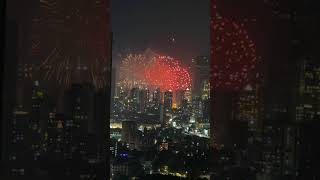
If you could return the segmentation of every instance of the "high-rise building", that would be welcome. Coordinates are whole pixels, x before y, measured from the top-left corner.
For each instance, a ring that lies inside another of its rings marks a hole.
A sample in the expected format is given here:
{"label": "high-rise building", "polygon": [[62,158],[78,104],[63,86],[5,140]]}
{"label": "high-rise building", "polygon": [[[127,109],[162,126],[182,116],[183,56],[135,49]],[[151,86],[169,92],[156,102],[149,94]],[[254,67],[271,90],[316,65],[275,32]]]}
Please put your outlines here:
{"label": "high-rise building", "polygon": [[139,93],[139,105],[138,112],[145,112],[146,110],[147,105],[149,101],[149,99],[150,93],[148,89],[141,89]]}
{"label": "high-rise building", "polygon": [[244,89],[243,91],[239,92],[239,94],[236,101],[235,114],[235,120],[240,121],[247,122],[250,129],[255,131],[260,130],[261,130],[262,125],[261,104],[261,99],[259,96],[258,91],[258,87],[252,87],[251,85],[247,85]]}
{"label": "high-rise building", "polygon": [[[14,175],[20,177],[22,177],[26,175],[31,174],[31,160],[32,154],[31,143],[36,141],[31,140],[30,123],[29,125],[30,118],[30,114],[17,108],[13,113],[11,120],[10,127],[7,131],[11,133],[8,137],[9,143],[6,145],[9,151],[8,152],[6,159],[5,159],[9,166],[6,172],[7,175]],[[30,163],[30,166],[26,166],[25,167],[26,163]]]}
{"label": "high-rise building", "polygon": [[116,97],[118,97],[120,101],[124,101],[127,95],[126,92],[125,88],[124,88],[119,84],[121,83],[117,83],[116,88],[116,95],[115,93]]}
{"label": "high-rise building", "polygon": [[320,124],[318,120],[312,120],[310,121],[306,121],[302,122],[299,126],[299,135],[297,140],[296,138],[296,144],[294,144],[298,149],[297,154],[297,158],[295,162],[298,166],[298,170],[296,174],[298,177],[298,179],[315,179],[319,178],[318,164],[317,161],[319,159],[320,145],[314,139],[314,137],[319,137],[320,133],[319,128]]}
{"label": "high-rise building", "polygon": [[168,91],[164,92],[164,99],[163,103],[164,101],[164,106],[165,112],[170,112],[172,110],[173,100],[173,92],[171,91]]}
{"label": "high-rise building", "polygon": [[95,105],[94,100],[95,100],[94,95],[94,87],[90,84],[74,84],[71,89],[67,91],[65,104],[66,110],[65,108],[66,117],[73,120],[74,127],[76,127],[76,129],[79,129],[79,133],[92,133],[94,129],[94,109]]}
{"label": "high-rise building", "polygon": [[110,103],[109,105],[110,100],[109,91],[106,89],[99,89],[95,94],[95,115],[94,119],[95,123],[93,134],[96,134],[97,138],[101,144],[107,146],[105,147],[110,147],[105,144],[105,139],[108,138],[110,133],[109,134],[110,114]]}
{"label": "high-rise building", "polygon": [[161,97],[161,93],[160,88],[157,88],[153,93],[152,98],[153,96],[153,102],[154,106],[158,108],[158,107],[160,104],[162,100]]}
{"label": "high-rise building", "polygon": [[30,122],[32,125],[34,130],[41,131],[42,135],[45,131],[46,132],[48,120],[49,109],[48,98],[46,92],[42,88],[39,83],[39,81],[35,81],[33,87],[32,91],[31,104],[31,122]]}
{"label": "high-rise building", "polygon": [[17,89],[16,93],[17,99],[17,105],[22,106],[28,111],[32,111],[31,110],[32,103],[30,98],[30,94],[32,94],[34,83],[32,79],[34,69],[34,65],[32,64],[27,63],[19,62],[18,66],[18,70],[17,75],[18,75],[17,80]]}
{"label": "high-rise building", "polygon": [[159,107],[160,115],[159,119],[161,124],[164,125],[165,123],[165,117],[164,108],[163,104],[160,104]]}
{"label": "high-rise building", "polygon": [[111,98],[112,96],[111,100],[111,104],[113,104],[114,97],[117,96],[118,96],[117,90],[116,79],[116,75],[117,71],[116,73],[116,68],[112,68],[111,79]]}
{"label": "high-rise building", "polygon": [[194,96],[196,97],[193,97],[192,102],[192,112],[196,120],[198,121],[198,120],[203,118],[203,103],[202,99],[198,96]]}
{"label": "high-rise building", "polygon": [[[85,83],[83,84],[73,84],[71,89],[66,92],[65,101],[65,123],[66,130],[65,141],[72,142],[65,148],[69,147],[72,151],[72,162],[80,161],[77,166],[73,167],[75,170],[79,170],[79,168],[88,166],[88,169],[92,169],[89,171],[94,171],[101,176],[105,176],[105,171],[106,165],[102,162],[106,160],[106,154],[107,146],[106,142],[109,126],[107,121],[108,119],[109,107],[107,103],[111,102],[109,97],[111,92],[104,89],[96,91],[92,84]],[[89,164],[94,165],[89,168]],[[81,173],[86,174],[86,171]]]}
{"label": "high-rise building", "polygon": [[299,129],[296,125],[289,122],[290,120],[283,112],[280,118],[273,121],[268,121],[264,123],[264,126],[262,140],[261,158],[260,161],[262,166],[260,170],[262,174],[266,177],[273,178],[288,177],[289,179],[293,178],[299,174],[297,171],[298,164],[299,144],[300,144]]}
{"label": "high-rise building", "polygon": [[202,87],[201,92],[201,96],[202,100],[206,100],[210,99],[210,84],[209,80],[205,80]]}
{"label": "high-rise building", "polygon": [[185,92],[185,97],[190,104],[192,100],[192,89],[191,88],[187,88]]}
{"label": "high-rise building", "polygon": [[203,121],[205,122],[209,122],[210,114],[210,110],[211,112],[210,107],[210,100],[204,100],[203,103],[202,113]]}
{"label": "high-rise building", "polygon": [[[6,103],[4,113],[1,130],[6,129],[1,136],[4,140],[1,144],[1,159],[8,160],[10,156],[9,152],[21,151],[20,157],[24,156],[25,161],[10,161],[11,165],[4,163],[7,168],[13,164],[20,163],[17,167],[6,169],[7,174],[14,173],[20,175],[28,174],[31,167],[34,175],[41,176],[49,173],[53,176],[62,177],[70,172],[66,170],[68,159],[74,163],[81,161],[86,163],[79,163],[85,171],[74,171],[72,176],[82,177],[86,175],[99,172],[96,162],[92,160],[93,154],[99,156],[107,151],[96,149],[107,141],[106,137],[100,137],[97,143],[97,132],[105,133],[109,124],[107,123],[109,110],[106,106],[109,102],[111,75],[110,65],[111,59],[111,48],[110,33],[108,33],[109,19],[109,0],[98,0],[93,2],[81,1],[70,1],[66,2],[61,0],[43,1],[31,0],[27,2],[22,2],[15,0],[7,1],[6,26],[5,83],[5,94],[2,94],[3,103]],[[21,142],[23,142],[25,147],[7,145],[12,134]],[[74,82],[88,83],[93,84],[94,88],[89,85],[71,86]],[[59,156],[56,154],[62,155],[60,161],[45,161]],[[21,123],[25,125],[24,129],[16,131],[11,128],[21,129]],[[70,91],[64,97],[64,92],[71,87]],[[103,93],[95,93],[101,89],[105,89]],[[17,131],[26,131],[25,135]],[[101,180],[106,177],[98,176]],[[9,146],[14,148],[9,151]],[[21,113],[27,117],[21,117]],[[57,155],[51,157],[52,153]],[[41,163],[37,162],[41,158]]]}
{"label": "high-rise building", "polygon": [[6,34],[4,44],[5,44],[4,53],[4,58],[6,58],[2,61],[4,64],[2,77],[1,94],[2,99],[1,110],[1,143],[0,147],[1,151],[1,160],[4,160],[7,156],[8,151],[6,149],[8,141],[8,136],[10,133],[9,128],[10,120],[12,116],[12,112],[16,104],[16,83],[15,79],[17,78],[18,50],[18,22],[12,21],[7,21],[6,28]]}
{"label": "high-rise building", "polygon": [[139,108],[139,97],[140,89],[138,88],[132,88],[130,91],[129,106],[130,110],[133,112],[137,112]]}
{"label": "high-rise building", "polygon": [[299,65],[299,76],[297,96],[296,118],[295,118],[297,122],[300,122],[308,120],[316,120],[320,118],[320,64],[313,59],[311,58],[307,58],[302,61]]}
{"label": "high-rise building", "polygon": [[205,83],[209,81],[210,75],[210,65],[209,58],[206,56],[200,56],[193,58],[192,61],[194,65],[194,69],[193,82],[193,93],[192,91],[193,96],[201,96],[203,87],[205,86]]}
{"label": "high-rise building", "polygon": [[183,101],[185,98],[185,91],[183,90],[177,90],[176,93],[175,103],[178,108],[182,108],[183,102]]}
{"label": "high-rise building", "polygon": [[126,143],[127,145],[130,149],[134,149],[137,148],[137,139],[138,141],[137,132],[138,128],[137,127],[137,123],[135,121],[131,121],[127,120],[122,122],[122,133],[121,138],[122,142]]}
{"label": "high-rise building", "polygon": [[235,100],[237,96],[237,94],[233,91],[214,90],[213,89],[211,98],[212,98],[210,118],[211,118],[210,123],[210,130],[211,146],[222,146],[227,147],[229,148],[233,146],[232,141],[231,132],[232,128],[232,122],[234,119],[234,114]]}
{"label": "high-rise building", "polygon": [[85,87],[80,84],[75,84],[66,92],[65,103],[65,116],[67,124],[71,124],[71,128],[68,131],[71,143],[71,147],[73,150],[72,155],[73,161],[78,160],[83,163],[78,163],[77,169],[80,165],[83,165],[86,160],[87,155],[88,151],[88,138],[89,122],[93,123],[92,122],[94,117],[94,100],[93,87],[89,86]]}

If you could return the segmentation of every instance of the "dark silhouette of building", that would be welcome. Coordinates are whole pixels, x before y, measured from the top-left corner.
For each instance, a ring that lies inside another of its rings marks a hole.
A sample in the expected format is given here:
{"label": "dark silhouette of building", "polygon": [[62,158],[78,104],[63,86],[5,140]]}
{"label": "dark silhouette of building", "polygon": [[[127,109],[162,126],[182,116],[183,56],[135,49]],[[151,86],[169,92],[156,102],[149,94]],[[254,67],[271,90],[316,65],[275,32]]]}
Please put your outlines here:
{"label": "dark silhouette of building", "polygon": [[139,105],[138,112],[140,112],[144,113],[146,110],[147,105],[149,101],[150,95],[150,93],[148,89],[141,89],[139,93]]}
{"label": "dark silhouette of building", "polygon": [[[1,34],[0,39],[1,43],[0,46],[3,47],[4,47],[6,42],[5,39],[6,38],[5,33],[5,8],[6,2],[4,1],[3,0],[0,4],[0,11],[1,23],[0,34]],[[0,125],[0,133],[2,138],[0,140],[0,161],[2,161],[3,153],[3,143],[4,141],[3,136],[5,136],[3,126],[4,128],[3,118],[4,108],[3,110],[3,105],[1,102],[0,111],[1,120]],[[1,77],[4,77],[3,71],[4,65],[4,48],[2,48],[1,52],[0,50],[0,55],[2,62],[0,66],[2,74],[1,73]],[[1,97],[3,98],[2,94],[4,89],[3,86],[4,79],[1,79],[1,83],[0,87]],[[0,163],[0,168],[3,169],[2,167],[2,163]],[[0,173],[1,174],[2,174],[1,170]]]}
{"label": "dark silhouette of building", "polygon": [[298,151],[297,155],[298,155],[296,163],[297,163],[299,168],[298,171],[298,178],[296,179],[315,179],[319,178],[319,164],[317,161],[319,158],[320,147],[318,143],[314,140],[314,137],[318,137],[319,135],[319,122],[316,120],[312,120],[310,121],[306,121],[302,123],[299,127],[299,139],[297,140],[298,146]]}
{"label": "dark silhouette of building", "polygon": [[[39,1],[33,0],[26,2],[12,0],[6,1],[6,5],[5,20],[6,28],[5,37],[5,53],[2,57],[5,64],[2,84],[1,135],[1,174],[7,179],[11,179],[15,176],[23,179],[40,177],[44,179],[79,179],[87,177],[101,179],[106,178],[108,169],[106,164],[108,144],[106,142],[109,135],[109,112],[111,77],[111,44],[108,19],[109,13],[109,0],[104,0],[91,2],[87,1],[70,1],[66,2],[58,0],[50,1]],[[51,68],[42,71],[41,63],[55,64],[64,60],[61,56],[51,59],[50,52],[53,44],[57,45],[61,52],[68,52],[73,55],[82,57],[82,61],[92,59],[93,55],[100,54],[103,61],[98,68],[93,59],[91,69],[95,69],[92,74],[85,73],[89,67],[83,64],[64,65],[61,70],[77,69],[76,72],[82,71],[81,76],[74,75],[69,82],[69,85],[75,82],[85,82],[79,86],[65,86],[60,82],[69,79],[65,73],[60,80],[56,78],[47,79],[43,73],[51,72]],[[85,24],[76,24],[76,20],[79,16],[90,18],[94,17],[91,25],[84,28]],[[75,9],[79,7],[82,11],[70,19]],[[90,33],[90,27],[97,26],[98,28],[93,28],[95,32],[99,29],[101,33]],[[69,94],[65,95],[65,91],[70,89]],[[79,97],[84,102],[77,102]],[[83,36],[85,34],[91,36],[90,38]],[[45,57],[50,56],[47,62]],[[68,46],[72,44],[76,46]]]}
{"label": "dark silhouette of building", "polygon": [[122,121],[122,130],[121,139],[124,143],[128,144],[127,145],[130,149],[134,149],[137,148],[137,143],[138,139],[137,132],[138,129],[137,124],[135,121],[131,121],[127,120],[128,121]]}
{"label": "dark silhouette of building", "polygon": [[155,108],[159,108],[159,106],[161,102],[161,92],[159,88],[158,88],[153,92],[152,96],[153,100],[152,99],[153,102],[153,106],[154,104]]}
{"label": "dark silhouette of building", "polygon": [[195,96],[201,96],[202,92],[202,88],[205,84],[205,82],[209,80],[210,76],[210,61],[208,57],[206,56],[200,56],[193,58],[192,61],[194,65],[193,85],[192,91],[192,95]]}
{"label": "dark silhouette of building", "polygon": [[214,146],[220,146],[222,145],[229,148],[232,147],[231,127],[233,119],[234,119],[234,112],[235,102],[237,95],[235,92],[231,91],[225,91],[213,90],[212,93],[213,93],[211,97],[212,97],[211,112],[210,117],[211,117],[210,126],[210,131],[211,145]]}
{"label": "dark silhouette of building", "polygon": [[164,92],[164,99],[163,101],[165,112],[170,112],[172,110],[173,100],[173,92],[171,91],[168,91]]}
{"label": "dark silhouette of building", "polygon": [[8,146],[7,144],[9,139],[8,139],[10,119],[12,116],[12,112],[15,106],[16,98],[16,84],[15,79],[17,72],[17,64],[18,58],[17,54],[18,48],[18,26],[16,22],[7,22],[5,28],[6,26],[6,37],[4,42],[5,44],[5,52],[3,58],[4,65],[4,69],[2,79],[2,91],[1,98],[2,96],[1,111],[1,160],[5,160],[7,156],[8,150],[7,151]]}

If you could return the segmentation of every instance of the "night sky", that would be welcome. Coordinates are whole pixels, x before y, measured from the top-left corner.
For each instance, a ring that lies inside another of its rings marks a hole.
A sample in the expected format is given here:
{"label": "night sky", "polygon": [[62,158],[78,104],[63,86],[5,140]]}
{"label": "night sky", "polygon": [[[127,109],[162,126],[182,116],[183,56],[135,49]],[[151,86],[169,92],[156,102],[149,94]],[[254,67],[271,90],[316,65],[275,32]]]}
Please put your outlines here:
{"label": "night sky", "polygon": [[140,52],[148,48],[150,48],[157,53],[168,55],[180,59],[184,63],[188,65],[193,57],[201,55],[208,55],[210,47],[209,31],[210,15],[209,0],[112,0],[111,5],[111,16],[112,30],[114,34],[113,53],[113,63],[117,64],[117,56],[119,53],[132,52]]}

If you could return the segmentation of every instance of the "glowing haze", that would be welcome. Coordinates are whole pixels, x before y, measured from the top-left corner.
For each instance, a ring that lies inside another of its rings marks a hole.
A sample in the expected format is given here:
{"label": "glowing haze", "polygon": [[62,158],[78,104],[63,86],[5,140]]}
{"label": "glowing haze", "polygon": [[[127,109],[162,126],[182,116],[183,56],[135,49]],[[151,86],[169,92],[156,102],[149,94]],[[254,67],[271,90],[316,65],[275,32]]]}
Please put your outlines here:
{"label": "glowing haze", "polygon": [[147,58],[145,54],[128,54],[125,56],[121,56],[119,80],[122,87],[125,87],[130,89],[134,87],[146,87],[147,85],[145,81],[144,74],[145,70],[147,66]]}
{"label": "glowing haze", "polygon": [[181,63],[173,58],[166,56],[156,56],[154,59],[153,63],[152,63],[146,68],[145,75],[146,81],[150,85],[155,87],[159,87],[161,91],[171,90],[174,91],[181,90],[185,90],[191,86],[191,77],[188,69],[182,66]]}
{"label": "glowing haze", "polygon": [[134,87],[147,88],[160,88],[161,91],[165,91],[169,90],[174,91],[181,90],[185,90],[191,86],[191,76],[188,68],[183,66],[180,61],[168,56],[163,56],[155,54],[149,59],[146,54],[130,54],[123,57],[120,64],[120,77],[119,81],[122,86],[130,89]]}

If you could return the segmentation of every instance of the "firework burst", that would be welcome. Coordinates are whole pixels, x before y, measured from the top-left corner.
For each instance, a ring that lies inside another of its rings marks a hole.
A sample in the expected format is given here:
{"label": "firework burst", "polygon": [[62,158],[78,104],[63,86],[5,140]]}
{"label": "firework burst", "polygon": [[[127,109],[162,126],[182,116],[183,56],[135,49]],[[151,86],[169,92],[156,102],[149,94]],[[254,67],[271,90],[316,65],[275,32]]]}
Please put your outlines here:
{"label": "firework burst", "polygon": [[250,83],[257,78],[258,74],[256,72],[256,65],[260,58],[257,56],[255,43],[250,37],[244,26],[246,26],[243,23],[239,24],[236,22],[220,16],[216,15],[211,24],[211,29],[213,37],[212,42],[213,46],[212,51],[213,64],[212,71],[213,71],[212,84],[214,88],[233,89],[241,89],[246,85]]}
{"label": "firework burst", "polygon": [[156,56],[151,64],[147,67],[145,72],[145,76],[147,83],[151,86],[158,87],[163,91],[170,90],[174,91],[181,90],[185,90],[191,86],[191,79],[190,74],[187,68],[184,68],[180,63],[180,62],[170,57],[166,56]]}
{"label": "firework burst", "polygon": [[108,30],[107,6],[106,1],[100,0],[95,1],[73,0],[68,1],[60,0],[40,0],[40,6],[33,19],[32,28],[33,37],[32,35],[31,57],[37,64],[36,72],[41,79],[46,80],[54,80],[64,86],[68,86],[72,83],[79,82],[91,82],[98,88],[105,87],[108,81],[106,78],[108,71],[110,48],[108,41],[109,37]]}
{"label": "firework burst", "polygon": [[124,57],[120,56],[121,62],[120,61],[120,66],[119,81],[122,87],[128,88],[130,89],[134,87],[145,87],[147,86],[144,75],[148,62],[148,61],[147,57],[143,54],[129,54],[125,56]]}

